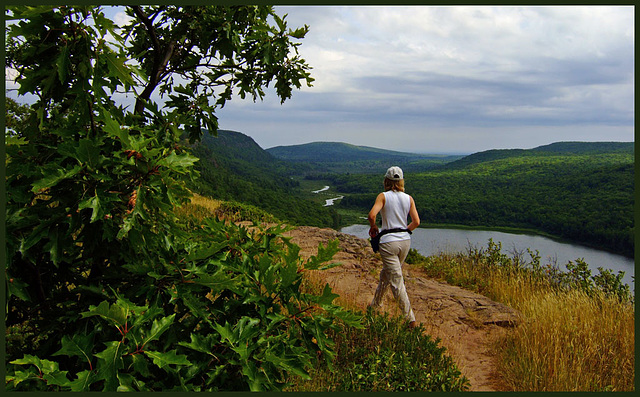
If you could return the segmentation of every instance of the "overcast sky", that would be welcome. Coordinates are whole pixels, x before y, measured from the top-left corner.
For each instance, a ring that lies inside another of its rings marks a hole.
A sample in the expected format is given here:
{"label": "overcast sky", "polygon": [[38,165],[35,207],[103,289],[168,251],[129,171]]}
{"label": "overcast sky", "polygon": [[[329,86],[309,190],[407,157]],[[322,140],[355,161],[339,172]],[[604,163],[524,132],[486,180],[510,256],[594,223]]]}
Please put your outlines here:
{"label": "overcast sky", "polygon": [[[278,15],[288,14],[287,21],[292,29],[308,24],[310,29],[298,50],[312,68],[313,87],[294,90],[292,98],[281,105],[272,85],[264,101],[242,100],[237,96],[217,113],[221,128],[238,131],[251,136],[262,148],[322,141],[343,142],[409,152],[432,153],[471,153],[488,149],[531,148],[559,141],[634,141],[634,8],[630,6],[509,7],[469,6],[347,6],[277,6]],[[112,16],[122,22],[122,14]]]}
{"label": "overcast sky", "polygon": [[281,105],[272,89],[263,102],[232,100],[219,114],[221,127],[249,134],[263,148],[320,141],[335,141],[404,151],[438,153],[446,152],[467,153],[497,148],[530,148],[560,141],[634,141],[634,7],[598,7],[590,6],[546,7],[390,6],[320,7],[275,7],[279,15],[286,14],[290,28],[308,24],[311,30],[303,41],[299,52],[313,68],[314,86],[293,92],[292,98]]}

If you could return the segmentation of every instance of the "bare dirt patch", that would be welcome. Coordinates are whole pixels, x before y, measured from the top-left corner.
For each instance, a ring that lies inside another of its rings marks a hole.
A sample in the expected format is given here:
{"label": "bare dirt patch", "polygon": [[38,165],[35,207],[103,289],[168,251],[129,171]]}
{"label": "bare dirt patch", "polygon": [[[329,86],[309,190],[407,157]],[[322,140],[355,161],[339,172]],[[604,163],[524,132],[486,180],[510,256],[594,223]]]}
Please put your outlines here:
{"label": "bare dirt patch", "polygon": [[[507,328],[516,324],[520,318],[519,313],[506,305],[496,302],[476,293],[429,278],[415,266],[405,265],[404,270],[406,287],[417,321],[423,325],[429,335],[440,340],[465,377],[470,381],[472,391],[504,391],[500,377],[496,370],[497,364],[495,345]],[[359,309],[364,310],[373,297],[382,263],[378,254],[374,254],[367,240],[362,239],[333,230],[302,226],[286,233],[301,249],[300,256],[305,257],[316,255],[318,244],[325,244],[332,239],[338,239],[340,243],[340,250],[334,257],[333,262],[338,262],[342,265],[327,270],[314,272],[313,277],[328,284],[345,302],[349,302]],[[390,292],[385,297],[384,310],[395,315],[398,314],[397,306]]]}

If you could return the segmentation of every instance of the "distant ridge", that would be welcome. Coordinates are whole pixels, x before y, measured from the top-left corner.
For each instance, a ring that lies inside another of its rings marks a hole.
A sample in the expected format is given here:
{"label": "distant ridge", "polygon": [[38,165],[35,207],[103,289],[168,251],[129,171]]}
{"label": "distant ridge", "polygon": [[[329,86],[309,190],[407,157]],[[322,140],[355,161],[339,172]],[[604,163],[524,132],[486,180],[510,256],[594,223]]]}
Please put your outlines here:
{"label": "distant ridge", "polygon": [[276,158],[289,161],[312,162],[341,162],[371,160],[379,160],[384,159],[388,161],[401,161],[405,162],[409,161],[427,159],[441,159],[447,155],[436,155],[409,153],[382,149],[366,146],[361,146],[340,142],[313,142],[305,144],[273,147],[265,150]]}
{"label": "distant ridge", "polygon": [[512,157],[527,156],[538,156],[542,154],[554,155],[565,154],[573,154],[634,153],[634,142],[558,142],[529,149],[494,149],[475,153],[464,157],[458,160],[446,164],[445,168],[460,168],[479,163],[503,159]]}
{"label": "distant ridge", "polygon": [[566,142],[559,142],[541,146],[531,149],[533,151],[543,152],[566,153],[580,154],[593,153],[607,153],[620,152],[622,153],[633,152],[634,148],[634,142],[587,142],[570,141]]}

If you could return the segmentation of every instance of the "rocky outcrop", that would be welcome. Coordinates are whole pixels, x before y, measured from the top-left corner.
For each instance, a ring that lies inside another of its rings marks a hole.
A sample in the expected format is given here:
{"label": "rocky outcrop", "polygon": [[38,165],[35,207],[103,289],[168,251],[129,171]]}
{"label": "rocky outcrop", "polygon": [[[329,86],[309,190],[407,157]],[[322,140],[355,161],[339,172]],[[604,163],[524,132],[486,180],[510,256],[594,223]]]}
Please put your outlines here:
{"label": "rocky outcrop", "polygon": [[[428,277],[416,266],[405,265],[405,283],[416,319],[425,327],[427,333],[440,340],[465,376],[470,380],[472,391],[501,391],[500,382],[495,371],[496,364],[494,350],[495,344],[508,328],[515,326],[521,321],[520,313],[512,308],[481,295]],[[287,233],[301,249],[301,256],[308,257],[316,254],[318,245],[336,239],[340,241],[340,250],[334,257],[333,262],[337,262],[341,265],[324,271],[312,272],[317,281],[327,282],[346,302],[364,310],[373,297],[382,263],[378,254],[373,253],[368,241],[330,229],[301,226]],[[383,308],[394,315],[398,313],[396,304],[388,292]]]}

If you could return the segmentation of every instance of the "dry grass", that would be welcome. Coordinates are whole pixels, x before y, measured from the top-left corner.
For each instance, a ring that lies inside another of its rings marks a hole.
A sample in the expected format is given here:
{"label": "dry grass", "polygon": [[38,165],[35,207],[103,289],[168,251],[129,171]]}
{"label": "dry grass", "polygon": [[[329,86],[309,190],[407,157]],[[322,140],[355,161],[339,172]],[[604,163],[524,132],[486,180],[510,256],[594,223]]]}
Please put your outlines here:
{"label": "dry grass", "polygon": [[195,194],[191,197],[191,202],[183,205],[175,209],[174,211],[176,215],[182,218],[188,218],[193,217],[199,222],[208,217],[213,217],[220,216],[219,208],[221,207],[222,201],[212,199]]}
{"label": "dry grass", "polygon": [[560,293],[549,291],[527,296],[515,307],[523,313],[526,322],[509,334],[502,348],[503,358],[501,371],[512,390],[551,391],[634,391],[634,334],[634,309],[629,305],[621,304],[617,299],[604,297],[591,297],[580,291],[573,291]]}
{"label": "dry grass", "polygon": [[432,275],[452,280],[467,287],[477,286],[482,293],[520,311],[523,316],[523,323],[507,333],[506,337],[496,347],[501,353],[500,373],[511,391],[633,391],[635,379],[635,328],[635,312],[632,303],[620,302],[617,298],[598,294],[589,295],[580,290],[560,290],[554,287],[546,280],[527,271],[490,265],[461,256],[443,256],[431,257],[425,266],[432,269]]}
{"label": "dry grass", "polygon": [[229,201],[222,201],[194,194],[191,198],[190,202],[174,209],[174,213],[179,217],[183,219],[189,219],[197,223],[202,221],[206,218],[217,218],[229,222],[245,222],[252,223],[253,221],[266,224],[282,223],[272,215],[257,207],[247,204]]}

